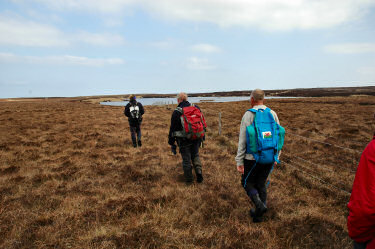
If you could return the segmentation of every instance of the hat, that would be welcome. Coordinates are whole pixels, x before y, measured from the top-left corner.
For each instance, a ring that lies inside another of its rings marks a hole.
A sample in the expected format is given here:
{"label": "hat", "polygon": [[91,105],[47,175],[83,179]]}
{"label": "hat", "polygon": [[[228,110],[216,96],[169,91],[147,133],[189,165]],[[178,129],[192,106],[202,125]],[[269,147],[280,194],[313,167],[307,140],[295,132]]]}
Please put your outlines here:
{"label": "hat", "polygon": [[131,96],[130,94],[129,100],[131,101],[135,101],[136,100],[136,96],[132,94]]}

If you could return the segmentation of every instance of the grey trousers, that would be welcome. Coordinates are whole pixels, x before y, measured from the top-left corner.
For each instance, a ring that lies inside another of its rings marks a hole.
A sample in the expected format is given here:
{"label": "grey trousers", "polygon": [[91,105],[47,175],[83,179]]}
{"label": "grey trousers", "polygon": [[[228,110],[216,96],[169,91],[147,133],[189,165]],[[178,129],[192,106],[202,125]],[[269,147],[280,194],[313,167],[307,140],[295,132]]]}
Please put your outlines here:
{"label": "grey trousers", "polygon": [[202,165],[199,156],[199,149],[201,142],[201,140],[184,140],[182,139],[177,141],[180,151],[180,153],[182,157],[182,163],[184,172],[185,180],[188,181],[192,181],[193,179],[192,172],[192,168],[194,168],[195,172],[196,175],[200,174],[201,176],[202,172]]}

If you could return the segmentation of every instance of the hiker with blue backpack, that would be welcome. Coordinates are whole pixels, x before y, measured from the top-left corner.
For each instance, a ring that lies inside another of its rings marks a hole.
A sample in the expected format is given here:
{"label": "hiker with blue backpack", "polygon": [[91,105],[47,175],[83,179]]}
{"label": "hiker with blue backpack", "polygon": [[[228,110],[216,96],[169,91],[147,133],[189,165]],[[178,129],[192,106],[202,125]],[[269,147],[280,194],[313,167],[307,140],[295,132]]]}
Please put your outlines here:
{"label": "hiker with blue backpack", "polygon": [[266,181],[270,173],[277,164],[281,149],[283,145],[285,132],[284,128],[280,126],[277,114],[271,109],[264,105],[264,99],[265,95],[263,90],[259,89],[254,89],[250,95],[251,109],[247,110],[243,116],[241,123],[237,155],[235,159],[237,164],[237,170],[242,174],[241,183],[247,194],[255,206],[255,209],[250,209],[250,215],[255,223],[262,221],[262,216],[267,210],[266,199],[267,201],[267,194]]}

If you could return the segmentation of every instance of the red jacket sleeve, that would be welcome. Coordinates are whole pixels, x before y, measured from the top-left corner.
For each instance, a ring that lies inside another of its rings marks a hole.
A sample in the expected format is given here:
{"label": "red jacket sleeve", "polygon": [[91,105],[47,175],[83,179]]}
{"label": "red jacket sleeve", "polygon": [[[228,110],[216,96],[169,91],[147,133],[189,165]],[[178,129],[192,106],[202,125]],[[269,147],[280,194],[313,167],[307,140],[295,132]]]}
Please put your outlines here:
{"label": "red jacket sleeve", "polygon": [[375,137],[367,146],[362,154],[357,170],[348,207],[349,209],[348,226],[349,236],[357,242],[364,242],[375,238]]}

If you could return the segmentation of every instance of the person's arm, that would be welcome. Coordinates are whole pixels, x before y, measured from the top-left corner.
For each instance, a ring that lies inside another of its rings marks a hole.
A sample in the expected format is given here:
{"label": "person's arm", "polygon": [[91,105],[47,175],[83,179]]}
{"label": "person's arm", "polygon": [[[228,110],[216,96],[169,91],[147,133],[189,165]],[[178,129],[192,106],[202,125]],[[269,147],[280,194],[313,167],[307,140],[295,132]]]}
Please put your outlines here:
{"label": "person's arm", "polygon": [[171,122],[170,129],[168,137],[168,144],[173,146],[175,143],[175,137],[173,136],[173,132],[176,131],[177,131],[178,127],[179,118],[180,114],[179,112],[175,110],[172,115],[171,120]]}
{"label": "person's arm", "polygon": [[141,116],[144,115],[145,111],[144,112],[144,108],[142,104],[138,102]]}
{"label": "person's arm", "polygon": [[271,112],[277,124],[280,124],[277,114],[273,111],[271,109]]}
{"label": "person's arm", "polygon": [[349,210],[348,225],[349,236],[353,239],[359,235],[359,231],[362,230],[362,232],[373,230],[375,227],[375,142],[371,142],[365,149],[362,154],[357,168],[349,202],[347,206]]}
{"label": "person's arm", "polygon": [[130,113],[129,104],[127,104],[124,111],[125,116],[130,117]]}
{"label": "person's arm", "polygon": [[363,179],[367,186],[363,189],[366,189],[366,193],[363,194],[367,197],[366,198],[368,203],[365,206],[367,207],[365,212],[369,221],[369,223],[370,221],[375,229],[375,142],[373,139],[368,146],[365,149],[363,153],[364,157],[359,160],[365,160],[365,165],[367,166],[365,169],[365,175],[364,173],[365,179]]}
{"label": "person's arm", "polygon": [[[280,125],[280,124],[277,114],[273,111],[271,109],[271,112],[274,118],[276,123]],[[279,160],[281,153],[281,149],[279,152],[278,150],[278,155],[277,159]],[[275,162],[275,166],[277,163],[278,162]]]}
{"label": "person's arm", "polygon": [[235,158],[237,164],[237,168],[242,174],[241,170],[243,171],[244,160],[246,153],[246,127],[250,125],[251,124],[253,120],[254,114],[249,111],[247,111],[243,116],[240,127],[239,140],[238,145],[238,149],[237,154]]}

